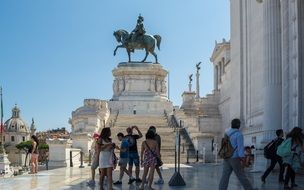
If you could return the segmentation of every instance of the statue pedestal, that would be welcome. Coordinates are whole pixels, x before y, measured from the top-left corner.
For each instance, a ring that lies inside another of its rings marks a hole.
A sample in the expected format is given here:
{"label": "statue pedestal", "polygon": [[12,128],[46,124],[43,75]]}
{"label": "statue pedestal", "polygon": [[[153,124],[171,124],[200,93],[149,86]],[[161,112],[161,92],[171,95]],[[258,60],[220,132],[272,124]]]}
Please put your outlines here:
{"label": "statue pedestal", "polygon": [[112,113],[115,111],[119,111],[119,114],[149,114],[156,115],[163,114],[165,109],[168,112],[172,112],[172,103],[168,100],[167,93],[167,76],[168,72],[159,64],[154,64],[138,62],[132,62],[128,63],[119,63],[117,67],[112,71],[114,77],[113,88],[113,97],[111,101],[109,101],[109,107]]}
{"label": "statue pedestal", "polygon": [[89,150],[91,149],[92,144],[93,140],[92,142],[92,137],[88,136],[88,133],[79,133],[77,134],[72,134],[72,136],[71,136],[73,140],[72,145],[73,148],[77,148],[81,150],[85,155],[86,156],[90,155],[89,154]]}
{"label": "statue pedestal", "polygon": [[196,93],[194,92],[184,92],[182,95],[183,101],[181,107],[183,109],[192,108],[194,107],[195,97]]}
{"label": "statue pedestal", "polygon": [[0,172],[3,173],[5,174],[3,175],[7,175],[11,173],[10,168],[9,166],[10,162],[8,159],[8,155],[4,153],[1,153],[0,156]]}
{"label": "statue pedestal", "polygon": [[49,146],[49,168],[52,168],[65,167],[69,166],[69,157],[70,157],[68,149],[72,148],[71,147],[71,142],[67,139],[47,139],[46,142]]}

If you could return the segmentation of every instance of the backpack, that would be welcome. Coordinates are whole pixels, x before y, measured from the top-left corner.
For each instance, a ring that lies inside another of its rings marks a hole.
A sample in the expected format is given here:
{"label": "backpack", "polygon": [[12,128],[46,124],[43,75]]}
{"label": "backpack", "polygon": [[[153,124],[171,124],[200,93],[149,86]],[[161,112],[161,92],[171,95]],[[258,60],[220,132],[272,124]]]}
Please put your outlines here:
{"label": "backpack", "polygon": [[284,140],[277,148],[276,154],[279,156],[284,157],[288,156],[292,154],[292,152],[291,148],[292,142],[291,138],[288,138]]}
{"label": "backpack", "polygon": [[220,149],[218,153],[218,156],[223,159],[227,159],[231,157],[232,157],[233,154],[236,149],[237,148],[233,148],[233,146],[231,144],[230,138],[233,134],[237,132],[238,131],[236,131],[232,132],[229,136],[226,134],[224,136],[221,141],[221,145]]}
{"label": "backpack", "polygon": [[264,156],[266,159],[270,159],[274,158],[277,154],[276,155],[277,149],[277,139],[276,139],[274,140],[273,140],[264,147]]}

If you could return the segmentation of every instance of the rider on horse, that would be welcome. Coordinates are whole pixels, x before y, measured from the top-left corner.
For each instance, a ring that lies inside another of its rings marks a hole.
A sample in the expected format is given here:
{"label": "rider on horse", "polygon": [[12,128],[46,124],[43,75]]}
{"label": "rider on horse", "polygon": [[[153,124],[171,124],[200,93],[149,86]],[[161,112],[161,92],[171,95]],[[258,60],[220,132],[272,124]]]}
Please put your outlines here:
{"label": "rider on horse", "polygon": [[132,32],[130,36],[130,39],[129,40],[133,41],[137,41],[138,39],[138,37],[142,37],[146,32],[143,24],[144,18],[140,15],[139,15],[137,20],[137,24],[135,28]]}

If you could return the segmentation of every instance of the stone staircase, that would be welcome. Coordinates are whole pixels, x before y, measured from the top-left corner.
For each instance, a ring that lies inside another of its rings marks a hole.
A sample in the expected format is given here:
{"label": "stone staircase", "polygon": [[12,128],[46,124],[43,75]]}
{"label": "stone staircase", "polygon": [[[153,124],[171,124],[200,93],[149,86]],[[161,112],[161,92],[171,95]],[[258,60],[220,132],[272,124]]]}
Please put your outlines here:
{"label": "stone staircase", "polygon": [[175,114],[176,120],[180,121],[181,119],[185,134],[182,136],[188,136],[187,140],[189,145],[193,145],[194,151],[198,151],[202,152],[204,147],[206,158],[206,162],[212,161],[214,156],[212,151],[214,150],[213,148],[217,145],[212,143],[218,143],[220,139],[218,137],[220,136],[221,116],[218,107],[218,97],[216,93],[214,94],[209,94],[205,97],[197,100],[189,104],[184,104],[184,106],[180,108],[175,108]]}
{"label": "stone staircase", "polygon": [[[157,132],[160,136],[162,140],[161,147],[161,153],[163,162],[167,164],[170,163],[174,163],[175,159],[175,138],[176,140],[174,129],[171,127],[169,127],[167,120],[165,116],[156,116],[136,115],[118,115],[115,125],[111,127],[112,138],[115,143],[120,144],[117,139],[116,135],[120,132],[126,134],[126,128],[134,125],[138,126],[139,130],[143,133],[143,137],[137,141],[139,153],[140,151],[142,142],[145,140],[145,135],[148,129],[151,125],[156,126]],[[181,163],[186,163],[186,150],[181,155]],[[181,144],[186,143],[181,137]],[[182,145],[181,148],[182,151]]]}

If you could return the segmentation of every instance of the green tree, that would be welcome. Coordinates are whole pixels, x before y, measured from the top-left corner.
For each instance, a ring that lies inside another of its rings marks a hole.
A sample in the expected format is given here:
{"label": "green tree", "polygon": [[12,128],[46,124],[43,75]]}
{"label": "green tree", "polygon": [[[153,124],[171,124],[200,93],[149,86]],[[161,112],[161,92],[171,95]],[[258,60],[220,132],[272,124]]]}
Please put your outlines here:
{"label": "green tree", "polygon": [[24,141],[16,145],[16,148],[20,150],[24,150],[26,152],[26,156],[24,166],[25,168],[27,165],[26,166],[28,155],[31,151],[32,147],[32,141]]}
{"label": "green tree", "polygon": [[38,150],[48,150],[49,149],[49,145],[45,143],[40,144],[38,146]]}

